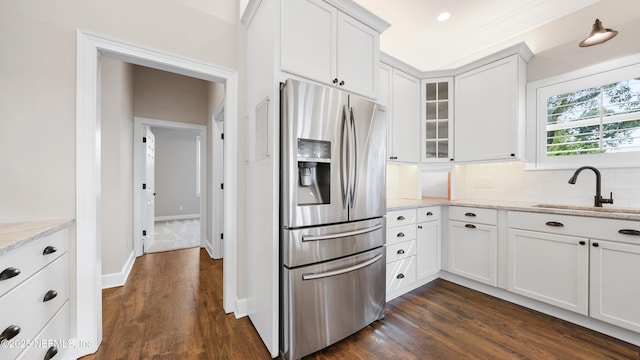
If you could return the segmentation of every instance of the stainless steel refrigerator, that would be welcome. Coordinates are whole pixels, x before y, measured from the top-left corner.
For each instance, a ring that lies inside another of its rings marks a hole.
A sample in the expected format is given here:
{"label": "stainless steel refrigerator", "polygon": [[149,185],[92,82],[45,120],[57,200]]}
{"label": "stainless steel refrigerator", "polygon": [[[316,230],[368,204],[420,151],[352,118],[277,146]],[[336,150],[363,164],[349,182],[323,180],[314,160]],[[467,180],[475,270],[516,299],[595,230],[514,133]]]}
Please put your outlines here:
{"label": "stainless steel refrigerator", "polygon": [[332,88],[289,79],[281,87],[281,204],[281,232],[280,239],[281,261],[281,354],[288,359],[297,359],[321,349],[350,335],[385,315],[385,222],[383,216],[386,210],[386,109],[372,101]]}

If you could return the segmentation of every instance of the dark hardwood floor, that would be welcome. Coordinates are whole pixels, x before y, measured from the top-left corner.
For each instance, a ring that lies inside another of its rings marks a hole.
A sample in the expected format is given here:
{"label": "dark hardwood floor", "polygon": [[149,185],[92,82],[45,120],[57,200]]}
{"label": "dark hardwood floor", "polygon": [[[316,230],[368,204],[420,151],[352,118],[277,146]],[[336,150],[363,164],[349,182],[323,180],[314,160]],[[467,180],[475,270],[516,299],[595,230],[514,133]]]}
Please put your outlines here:
{"label": "dark hardwood floor", "polygon": [[[386,317],[344,340],[304,359],[594,359],[640,359],[640,348],[598,333],[442,280],[437,280],[388,303]],[[103,342],[97,353],[82,359],[270,359],[269,354],[248,318],[235,319],[234,315],[226,315],[222,309],[222,260],[212,260],[203,249],[188,249],[145,255],[137,259],[126,285],[103,291]]]}

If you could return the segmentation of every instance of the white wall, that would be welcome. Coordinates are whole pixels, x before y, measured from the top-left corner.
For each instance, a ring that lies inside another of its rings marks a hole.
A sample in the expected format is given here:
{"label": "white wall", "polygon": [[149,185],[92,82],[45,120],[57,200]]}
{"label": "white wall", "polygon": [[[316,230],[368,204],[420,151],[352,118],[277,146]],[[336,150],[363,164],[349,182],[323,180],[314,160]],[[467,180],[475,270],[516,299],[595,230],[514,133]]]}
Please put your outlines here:
{"label": "white wall", "polygon": [[197,145],[196,141],[197,131],[156,127],[150,128],[155,136],[155,217],[175,217],[200,214],[200,197],[196,193],[197,166],[196,157]]}
{"label": "white wall", "polygon": [[116,273],[120,272],[133,250],[133,107],[133,70],[132,65],[103,57],[101,67],[101,115],[102,127],[101,131],[102,161],[101,235],[102,267],[103,274]]}
{"label": "white wall", "polygon": [[160,51],[226,67],[237,69],[237,0],[204,1],[188,0],[122,0],[104,1],[60,0],[53,2],[34,0],[3,1],[0,7],[0,40],[3,55],[0,60],[0,166],[2,173],[0,187],[0,220],[13,221],[59,217],[75,218],[75,192],[76,33],[77,29]]}

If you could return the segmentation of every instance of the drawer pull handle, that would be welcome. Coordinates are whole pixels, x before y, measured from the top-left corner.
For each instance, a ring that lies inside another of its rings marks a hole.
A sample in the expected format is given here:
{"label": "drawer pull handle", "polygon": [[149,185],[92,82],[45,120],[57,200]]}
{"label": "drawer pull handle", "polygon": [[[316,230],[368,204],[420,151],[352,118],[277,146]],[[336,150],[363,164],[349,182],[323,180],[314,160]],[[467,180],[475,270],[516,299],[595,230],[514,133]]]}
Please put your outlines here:
{"label": "drawer pull handle", "polygon": [[58,351],[57,347],[53,346],[51,346],[47,351],[43,359],[44,360],[49,360],[56,356],[58,352]]}
{"label": "drawer pull handle", "polygon": [[620,229],[618,232],[618,233],[626,235],[640,236],[640,231],[632,229]]}
{"label": "drawer pull handle", "polygon": [[432,216],[433,214],[433,213],[429,211],[429,212],[426,213],[426,216]]}
{"label": "drawer pull handle", "polygon": [[587,243],[584,241],[579,241],[580,246],[581,245],[585,245]]}
{"label": "drawer pull handle", "polygon": [[406,219],[405,218],[404,216],[398,216],[397,219],[398,221],[402,221]]}
{"label": "drawer pull handle", "polygon": [[44,295],[43,300],[43,302],[46,302],[51,300],[57,297],[58,293],[54,290],[50,290]]}
{"label": "drawer pull handle", "polygon": [[402,273],[399,274],[395,277],[398,279],[402,279],[406,276]]}
{"label": "drawer pull handle", "polygon": [[549,221],[545,223],[548,226],[559,227],[563,227],[564,225],[562,223],[554,221]]}
{"label": "drawer pull handle", "polygon": [[478,216],[476,214],[471,212],[468,212],[464,214],[465,216],[470,217],[474,217]]}
{"label": "drawer pull handle", "polygon": [[0,342],[7,340],[10,340],[19,334],[21,330],[19,326],[13,325],[12,325],[8,327],[0,334]]}
{"label": "drawer pull handle", "polygon": [[56,252],[58,250],[55,247],[51,246],[47,246],[43,251],[43,255],[48,255]]}
{"label": "drawer pull handle", "polygon": [[591,244],[594,246],[592,247],[599,247],[599,243],[595,242]]}
{"label": "drawer pull handle", "polygon": [[406,252],[402,249],[401,249],[397,251],[397,254],[400,255],[404,254]]}
{"label": "drawer pull handle", "polygon": [[10,268],[7,268],[0,273],[0,281],[9,279],[14,277],[20,274],[22,272],[18,269],[13,267],[8,267]]}
{"label": "drawer pull handle", "polygon": [[417,227],[418,229],[422,229],[423,228],[422,225],[418,225]]}
{"label": "drawer pull handle", "polygon": [[467,228],[474,229],[477,227],[475,225],[471,224],[465,224],[466,229]]}
{"label": "drawer pull handle", "polygon": [[397,234],[397,237],[401,237],[400,238],[405,236],[405,234],[401,232]]}

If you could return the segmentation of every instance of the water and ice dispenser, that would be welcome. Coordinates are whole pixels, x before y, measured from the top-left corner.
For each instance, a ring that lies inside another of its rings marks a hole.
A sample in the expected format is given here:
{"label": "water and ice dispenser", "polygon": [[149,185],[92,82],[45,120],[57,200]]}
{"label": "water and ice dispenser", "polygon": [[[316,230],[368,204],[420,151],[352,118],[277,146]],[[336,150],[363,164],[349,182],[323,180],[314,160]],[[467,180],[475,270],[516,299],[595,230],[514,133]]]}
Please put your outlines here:
{"label": "water and ice dispenser", "polygon": [[330,199],[331,143],[328,141],[324,141],[305,139],[297,139],[297,150],[298,172],[299,176],[298,185],[298,205],[328,204]]}

